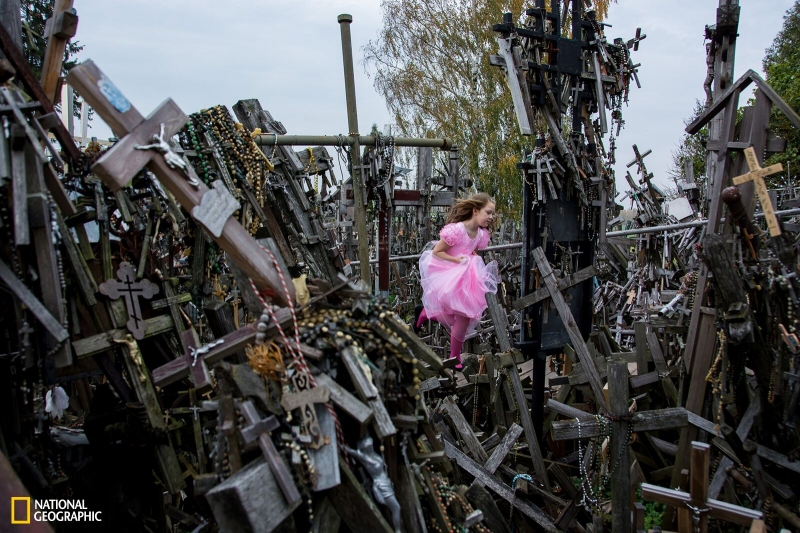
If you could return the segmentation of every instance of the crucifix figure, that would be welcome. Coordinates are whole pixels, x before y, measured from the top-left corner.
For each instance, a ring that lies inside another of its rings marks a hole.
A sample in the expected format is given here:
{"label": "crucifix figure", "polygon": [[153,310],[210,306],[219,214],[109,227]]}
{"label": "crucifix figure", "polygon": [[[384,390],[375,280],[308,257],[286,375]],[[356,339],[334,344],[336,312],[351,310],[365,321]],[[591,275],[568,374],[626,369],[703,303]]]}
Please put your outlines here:
{"label": "crucifix figure", "polygon": [[[145,145],[135,145],[136,150],[147,150],[154,149],[164,155],[164,158],[170,168],[182,170],[186,171],[187,163],[174,152],[164,137],[165,129],[165,124],[160,122],[160,127],[159,134],[155,134],[150,138],[151,144]],[[189,184],[198,189],[200,181],[195,177],[189,176]]]}
{"label": "crucifix figure", "polygon": [[745,157],[750,171],[746,174],[741,175],[733,178],[733,184],[738,185],[751,181],[755,184],[755,189],[762,207],[768,226],[770,234],[773,237],[781,234],[781,232],[768,191],[764,178],[769,175],[774,174],[783,170],[782,164],[778,163],[762,169],[755,154],[753,147],[749,147],[744,150]]}
{"label": "crucifix figure", "polygon": [[358,442],[358,450],[347,447],[347,452],[357,459],[367,472],[372,480],[372,491],[376,501],[380,504],[387,506],[391,512],[393,525],[396,533],[401,531],[401,508],[396,496],[392,482],[387,473],[384,459],[374,450],[372,438],[366,437]]}
{"label": "crucifix figure", "polygon": [[100,292],[112,299],[124,297],[129,316],[130,317],[126,325],[128,329],[137,340],[143,340],[146,328],[146,321],[142,318],[138,296],[149,299],[160,291],[158,286],[148,280],[144,279],[138,282],[135,281],[136,274],[134,268],[128,262],[121,262],[117,274],[120,281],[110,279],[99,285]]}
{"label": "crucifix figure", "polygon": [[691,530],[698,533],[706,533],[708,529],[708,516],[747,526],[751,525],[753,521],[762,519],[762,512],[737,506],[721,501],[708,498],[710,444],[693,441],[691,453],[690,488],[690,493],[671,489],[645,483],[641,485],[643,499],[656,501],[689,511],[682,514],[684,519],[679,519],[679,533],[687,533]]}

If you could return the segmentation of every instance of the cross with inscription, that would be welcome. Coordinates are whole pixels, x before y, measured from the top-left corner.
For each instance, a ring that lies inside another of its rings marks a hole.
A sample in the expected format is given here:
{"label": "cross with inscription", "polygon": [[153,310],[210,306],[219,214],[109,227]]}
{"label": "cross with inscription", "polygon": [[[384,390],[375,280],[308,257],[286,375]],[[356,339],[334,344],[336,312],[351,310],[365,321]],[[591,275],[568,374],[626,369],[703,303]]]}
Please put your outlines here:
{"label": "cross with inscription", "polygon": [[100,292],[112,299],[124,297],[129,316],[126,326],[137,340],[143,339],[146,331],[146,322],[142,317],[139,302],[139,296],[149,299],[160,291],[158,286],[146,279],[136,282],[136,274],[131,264],[122,261],[116,274],[120,281],[110,279],[99,285]]}
{"label": "cross with inscription", "polygon": [[[269,289],[278,303],[286,305],[287,299],[294,301],[294,287],[290,283],[284,292],[276,267],[247,231],[231,216],[230,203],[220,199],[220,188],[211,190],[199,179],[191,166],[180,168],[172,157],[167,141],[187,123],[188,118],[172,99],[168,99],[146,119],[138,112],[121,92],[92,61],[87,61],[70,70],[67,80],[121,139],[91,168],[113,192],[126,185],[145,165],[176,198],[178,202],[207,228],[217,243],[260,289]],[[155,149],[136,149],[156,143]]]}
{"label": "cross with inscription", "polygon": [[755,183],[755,189],[762,207],[768,226],[770,234],[772,237],[782,234],[774,210],[764,178],[769,175],[777,173],[783,170],[782,164],[778,163],[762,169],[755,154],[753,147],[749,147],[744,150],[745,157],[749,168],[748,173],[733,178],[733,184],[738,185],[751,181]]}

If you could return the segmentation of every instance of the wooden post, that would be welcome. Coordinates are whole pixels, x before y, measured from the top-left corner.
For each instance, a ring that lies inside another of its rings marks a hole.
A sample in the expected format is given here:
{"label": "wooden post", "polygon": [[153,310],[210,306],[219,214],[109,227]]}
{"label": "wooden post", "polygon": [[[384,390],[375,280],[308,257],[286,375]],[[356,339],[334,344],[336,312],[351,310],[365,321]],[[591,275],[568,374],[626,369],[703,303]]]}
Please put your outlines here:
{"label": "wooden post", "polygon": [[628,420],[628,374],[627,363],[618,360],[610,362],[608,366],[608,382],[611,414],[615,419],[612,423],[611,459],[612,463],[612,525],[614,533],[630,533],[632,525],[630,511],[630,466],[628,449],[632,420]]}
{"label": "wooden post", "polygon": [[348,117],[348,125],[353,142],[351,153],[353,192],[354,196],[356,229],[358,236],[359,257],[361,272],[361,278],[366,287],[370,287],[369,236],[367,232],[364,191],[364,182],[361,163],[354,75],[350,30],[353,17],[347,13],[337,16],[340,24]]}
{"label": "wooden post", "polygon": [[[43,60],[41,83],[44,93],[51,102],[56,102],[58,86],[65,50],[68,42],[77,32],[78,17],[73,12],[73,0],[56,0],[52,17],[46,21],[44,36],[49,39]],[[67,102],[62,102],[62,106],[66,106]]]}

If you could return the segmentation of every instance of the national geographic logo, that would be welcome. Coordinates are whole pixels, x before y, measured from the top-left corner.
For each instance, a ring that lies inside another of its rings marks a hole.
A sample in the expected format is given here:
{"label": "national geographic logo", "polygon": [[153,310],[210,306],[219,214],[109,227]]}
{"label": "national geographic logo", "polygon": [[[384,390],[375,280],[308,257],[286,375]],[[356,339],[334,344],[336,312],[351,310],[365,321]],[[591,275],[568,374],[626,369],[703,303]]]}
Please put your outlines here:
{"label": "national geographic logo", "polygon": [[[56,499],[34,500],[30,497],[11,497],[11,525],[30,525],[32,520],[36,522],[102,522],[102,511],[89,511],[83,500]],[[31,504],[33,500],[33,511]]]}

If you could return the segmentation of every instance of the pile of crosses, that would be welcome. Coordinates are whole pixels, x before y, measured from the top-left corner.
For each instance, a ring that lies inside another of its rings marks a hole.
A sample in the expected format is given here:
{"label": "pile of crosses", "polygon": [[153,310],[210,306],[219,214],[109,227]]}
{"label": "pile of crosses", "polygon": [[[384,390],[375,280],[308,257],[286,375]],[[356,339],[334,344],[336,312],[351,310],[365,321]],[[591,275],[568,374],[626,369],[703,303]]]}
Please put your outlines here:
{"label": "pile of crosses", "polygon": [[[796,502],[799,438],[796,428],[798,388],[795,370],[800,352],[797,334],[797,225],[780,219],[798,214],[791,210],[776,212],[763,178],[781,171],[779,165],[761,168],[762,161],[786,144],[768,132],[773,107],[800,128],[800,118],[753,70],[732,80],[733,58],[739,18],[739,3],[722,0],[715,25],[706,28],[713,85],[706,109],[686,130],[695,135],[708,125],[707,179],[697,184],[689,166],[676,198],[669,198],[655,185],[637,146],[633,146],[638,181],[628,172],[630,210],[615,205],[613,123],[622,126],[620,108],[637,73],[630,55],[644,36],[608,43],[602,25],[581,2],[566,2],[571,12],[539,2],[518,21],[509,13],[498,26],[500,51],[491,61],[505,70],[522,134],[537,135],[536,146],[520,165],[526,184],[521,297],[512,304],[521,314],[519,340],[515,347],[496,330],[500,353],[478,352],[463,372],[446,396],[432,406],[434,421],[447,442],[446,453],[485,486],[506,492],[516,515],[522,498],[544,510],[559,530],[644,530],[645,500],[666,503],[662,527],[686,532],[708,530],[710,521],[734,522],[760,530],[800,527]],[[753,83],[757,89],[755,103],[737,114],[740,93]],[[786,207],[796,207],[791,192],[782,191]],[[603,134],[610,132],[612,140],[603,149]],[[568,136],[561,128],[572,118]],[[526,481],[524,498],[517,484]]]}
{"label": "pile of crosses", "polygon": [[[107,150],[94,141],[81,151],[53,109],[57,85],[35,79],[12,37],[0,27],[0,44],[7,60],[0,64],[0,114],[5,129],[0,151],[3,244],[0,252],[3,316],[2,391],[9,407],[0,417],[3,495],[79,499],[103,514],[104,529],[153,531],[328,530],[377,531],[488,530],[482,509],[493,499],[482,491],[473,499],[454,490],[453,470],[424,403],[424,390],[459,379],[381,300],[347,277],[359,233],[352,228],[360,210],[344,188],[334,193],[333,159],[323,146],[295,152],[282,126],[253,99],[236,103],[233,115],[221,105],[187,116],[169,99],[146,119],[91,60],[71,69],[67,81],[112,129],[119,140]],[[421,221],[412,253],[435,235],[436,209],[451,204],[458,191],[458,158],[448,147],[449,171],[411,191],[384,187],[386,176],[393,176],[393,139],[373,139],[374,147],[347,164],[366,179],[364,189],[389,204],[376,225],[410,211]],[[71,9],[54,14],[50,44],[62,46],[77,22]],[[374,245],[380,273],[390,240],[382,232]],[[351,159],[361,155],[353,138],[336,140]],[[432,150],[423,146],[421,158],[431,159]]]}
{"label": "pile of crosses", "polygon": [[[79,150],[53,109],[63,47],[78,21],[63,3],[52,18],[44,78],[36,80],[7,32],[0,27],[0,112],[4,134],[0,147],[0,278],[4,286],[0,377],[7,406],[0,417],[3,497],[74,498],[103,513],[107,529],[157,531],[591,531],[644,529],[645,507],[634,495],[667,504],[662,523],[683,532],[708,530],[710,520],[730,521],[760,530],[798,527],[795,473],[800,472],[797,405],[800,400],[796,228],[775,212],[764,178],[781,170],[760,164],[782,144],[767,133],[773,105],[799,128],[799,116],[753,71],[731,80],[739,11],[736,2],[722,0],[715,25],[707,29],[714,84],[707,108],[686,130],[693,134],[709,125],[707,180],[699,186],[688,171],[677,200],[664,197],[634,145],[638,182],[628,173],[630,211],[615,205],[614,142],[637,67],[631,57],[644,35],[608,43],[602,25],[580,0],[546,6],[538,0],[518,27],[510,14],[496,27],[501,53],[490,60],[505,70],[522,134],[536,135],[535,146],[521,162],[525,208],[522,222],[503,221],[486,259],[501,259],[503,289],[487,296],[487,317],[467,344],[463,373],[445,360],[447,333],[433,324],[416,336],[405,323],[419,296],[413,263],[444,222],[444,210],[462,190],[457,151],[447,140],[371,136],[294,136],[253,99],[185,115],[170,99],[145,119],[99,68],[89,61],[71,70],[67,81],[120,138],[108,151],[93,143]],[[398,188],[395,146],[419,147],[416,190]],[[350,278],[376,256],[376,291]],[[737,114],[740,92],[755,83],[755,105]],[[338,181],[330,145],[351,173]],[[447,153],[445,169],[434,171],[433,147]],[[340,16],[343,38],[349,47],[349,16]],[[376,206],[367,226],[366,205]]]}

